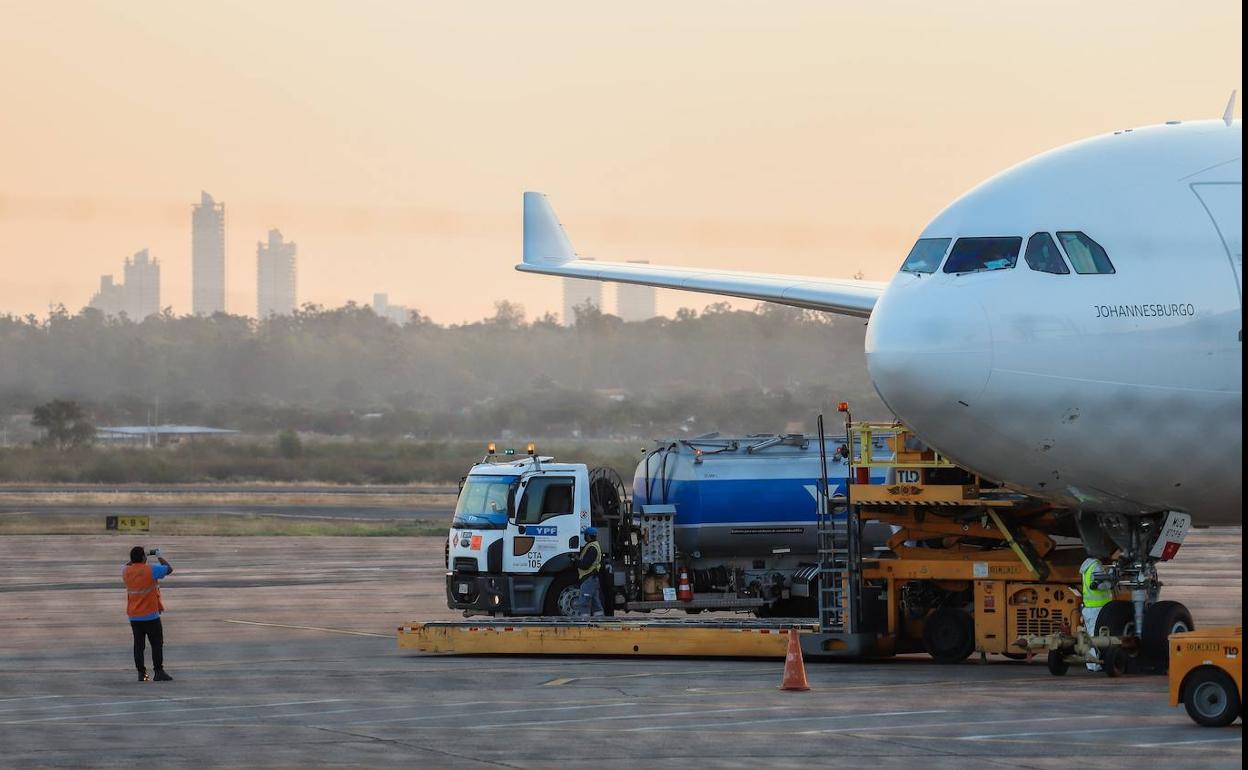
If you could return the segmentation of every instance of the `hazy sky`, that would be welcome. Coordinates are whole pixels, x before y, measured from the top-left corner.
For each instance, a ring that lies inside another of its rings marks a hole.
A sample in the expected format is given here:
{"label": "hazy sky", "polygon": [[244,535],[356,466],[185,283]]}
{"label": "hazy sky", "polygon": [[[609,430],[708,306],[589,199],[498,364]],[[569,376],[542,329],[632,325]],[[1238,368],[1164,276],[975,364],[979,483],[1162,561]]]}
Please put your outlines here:
{"label": "hazy sky", "polygon": [[[1099,132],[1174,118],[1218,118],[1242,71],[1241,5],[1238,1],[1022,2],[481,2],[212,0],[0,1],[0,312],[45,312],[50,300],[76,310],[88,301],[102,272],[120,275],[122,258],[146,246],[163,264],[163,304],[190,311],[190,208],[203,188],[227,205],[228,308],[255,313],[256,242],[273,226],[299,245],[299,300],[334,305],[381,291],[446,323],[481,318],[500,297],[520,301],[532,316],[559,306],[559,280],[517,274],[522,190],[547,191],[580,254],[609,259],[822,275],[891,276],[921,228],[944,204],[982,179],[1036,152]],[[662,311],[712,299],[672,293],[662,297]]]}

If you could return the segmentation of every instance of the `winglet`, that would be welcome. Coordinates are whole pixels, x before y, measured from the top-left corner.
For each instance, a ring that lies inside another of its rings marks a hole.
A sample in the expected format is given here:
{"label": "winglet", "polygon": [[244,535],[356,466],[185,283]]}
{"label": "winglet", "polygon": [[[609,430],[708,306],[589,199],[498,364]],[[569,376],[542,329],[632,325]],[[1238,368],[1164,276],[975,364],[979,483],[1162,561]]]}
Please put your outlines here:
{"label": "winglet", "polygon": [[1233,90],[1224,112],[1223,115],[1223,120],[1227,127],[1232,126],[1237,91]]}
{"label": "winglet", "polygon": [[523,200],[523,261],[527,264],[538,264],[555,265],[574,260],[576,256],[562,226],[558,220],[546,196],[537,192],[525,192]]}

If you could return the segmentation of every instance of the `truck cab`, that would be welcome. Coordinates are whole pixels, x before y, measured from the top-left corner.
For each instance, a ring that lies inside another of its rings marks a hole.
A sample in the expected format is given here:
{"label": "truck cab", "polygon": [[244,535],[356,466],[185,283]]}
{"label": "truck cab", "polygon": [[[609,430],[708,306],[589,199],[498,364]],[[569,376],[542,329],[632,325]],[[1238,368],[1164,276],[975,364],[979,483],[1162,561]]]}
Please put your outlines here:
{"label": "truck cab", "polygon": [[512,615],[572,615],[579,590],[575,562],[590,520],[589,472],[584,464],[555,463],[552,457],[529,456],[515,461],[495,462],[493,452],[469,471],[461,486],[447,544],[447,606],[469,614]]}

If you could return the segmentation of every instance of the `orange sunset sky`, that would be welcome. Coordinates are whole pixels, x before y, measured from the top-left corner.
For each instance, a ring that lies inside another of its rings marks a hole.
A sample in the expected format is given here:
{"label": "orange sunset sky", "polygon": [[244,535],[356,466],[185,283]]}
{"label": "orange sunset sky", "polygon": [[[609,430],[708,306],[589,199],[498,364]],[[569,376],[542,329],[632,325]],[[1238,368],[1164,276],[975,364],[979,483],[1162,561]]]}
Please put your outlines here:
{"label": "orange sunset sky", "polygon": [[[974,183],[1037,152],[1089,135],[1174,118],[1218,118],[1242,71],[1241,4],[1230,0],[1098,2],[459,2],[216,0],[212,2],[0,0],[0,312],[44,314],[50,301],[76,311],[89,300],[101,273],[121,274],[122,258],[146,246],[163,263],[162,303],[182,314],[190,310],[190,207],[205,189],[227,205],[228,308],[255,314],[255,244],[273,226],[299,245],[299,300],[334,305],[380,291],[445,323],[479,319],[502,297],[520,301],[532,316],[559,308],[560,281],[517,274],[522,190],[547,191],[580,254],[600,258],[804,274],[888,278],[928,218]],[[706,305],[713,297],[664,293],[659,310]]]}

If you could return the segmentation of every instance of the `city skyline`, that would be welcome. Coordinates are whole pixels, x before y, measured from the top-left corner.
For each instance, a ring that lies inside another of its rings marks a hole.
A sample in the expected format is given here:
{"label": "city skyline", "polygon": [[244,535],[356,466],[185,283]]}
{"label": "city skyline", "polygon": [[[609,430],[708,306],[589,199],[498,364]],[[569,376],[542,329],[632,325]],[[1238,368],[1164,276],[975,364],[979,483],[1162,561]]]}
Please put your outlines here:
{"label": "city skyline", "polygon": [[196,315],[209,315],[226,311],[225,289],[226,279],[225,222],[224,203],[218,203],[207,192],[201,191],[201,202],[192,208],[191,257],[192,283],[192,313]]}
{"label": "city skyline", "polygon": [[[605,312],[603,300],[604,290],[604,284],[597,281],[569,278],[562,278],[562,303],[560,315],[560,321],[566,326],[575,325],[577,309],[589,304],[601,311]],[[594,258],[585,258],[590,262]]]}
{"label": "city skyline", "polygon": [[258,242],[256,258],[257,270],[257,319],[264,319],[272,315],[288,315],[298,308],[297,293],[297,247],[295,243],[284,241],[279,229],[269,229],[267,242]]}
{"label": "city skyline", "polygon": [[[626,322],[636,322],[648,320],[657,315],[656,303],[657,297],[657,289],[653,287],[633,284],[622,283],[615,285],[616,303],[616,315]],[[648,260],[628,260],[635,264],[649,264]]]}
{"label": "city skyline", "polygon": [[115,283],[113,274],[101,275],[98,289],[85,306],[94,308],[109,316],[125,316],[135,321],[140,321],[148,316],[162,312],[159,260],[151,257],[148,249],[141,249],[132,256],[125,259],[123,266],[123,282]]}
{"label": "city skyline", "polygon": [[380,317],[385,318],[399,325],[405,325],[410,317],[410,311],[408,307],[389,303],[389,293],[374,293],[371,306],[374,312]]}
{"label": "city skyline", "polygon": [[[885,280],[892,276],[923,226],[950,201],[995,173],[1046,149],[1112,130],[1179,119],[1218,118],[1242,71],[1242,5],[1220,0],[1189,7],[1157,0],[1047,3],[994,9],[966,0],[934,5],[788,3],[767,8],[696,0],[662,8],[661,23],[578,3],[454,5],[317,3],[201,4],[137,1],[120,4],[12,3],[0,13],[0,64],[21,76],[0,80],[6,139],[0,146],[0,254],[11,267],[0,284],[0,312],[42,313],[51,300],[80,308],[119,256],[143,244],[162,260],[162,303],[181,315],[193,309],[187,197],[202,188],[225,202],[223,305],[249,314],[255,306],[257,274],[247,264],[258,236],[277,224],[299,240],[300,300],[333,307],[383,288],[442,324],[489,317],[494,299],[507,297],[536,317],[561,308],[561,284],[511,270],[520,253],[520,195],[531,188],[548,194],[579,252],[604,261],[648,260],[653,264]],[[660,292],[659,312],[705,305],[704,297]]]}

